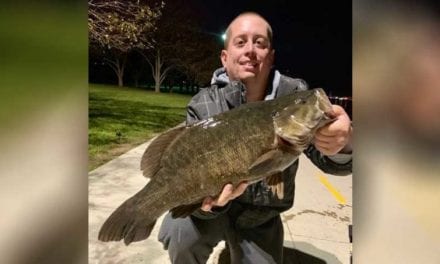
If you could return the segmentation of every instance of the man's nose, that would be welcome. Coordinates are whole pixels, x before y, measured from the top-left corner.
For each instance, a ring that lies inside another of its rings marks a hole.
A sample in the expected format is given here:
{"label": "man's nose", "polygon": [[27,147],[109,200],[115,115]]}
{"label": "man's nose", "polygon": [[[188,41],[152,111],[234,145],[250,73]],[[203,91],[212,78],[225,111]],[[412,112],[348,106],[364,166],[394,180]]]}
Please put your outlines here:
{"label": "man's nose", "polygon": [[255,54],[255,45],[251,42],[253,41],[248,41],[245,46],[245,52],[247,55],[250,54]]}

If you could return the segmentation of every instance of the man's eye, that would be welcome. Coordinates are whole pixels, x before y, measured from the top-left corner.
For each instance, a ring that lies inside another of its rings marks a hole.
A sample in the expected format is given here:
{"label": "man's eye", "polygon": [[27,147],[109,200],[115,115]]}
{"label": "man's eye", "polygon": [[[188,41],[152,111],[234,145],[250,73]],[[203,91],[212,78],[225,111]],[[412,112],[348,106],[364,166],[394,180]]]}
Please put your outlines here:
{"label": "man's eye", "polygon": [[259,47],[266,47],[267,45],[265,40],[261,39],[257,39],[256,41],[256,45]]}
{"label": "man's eye", "polygon": [[244,40],[238,40],[237,42],[236,40],[236,45],[239,46],[243,46],[245,44]]}

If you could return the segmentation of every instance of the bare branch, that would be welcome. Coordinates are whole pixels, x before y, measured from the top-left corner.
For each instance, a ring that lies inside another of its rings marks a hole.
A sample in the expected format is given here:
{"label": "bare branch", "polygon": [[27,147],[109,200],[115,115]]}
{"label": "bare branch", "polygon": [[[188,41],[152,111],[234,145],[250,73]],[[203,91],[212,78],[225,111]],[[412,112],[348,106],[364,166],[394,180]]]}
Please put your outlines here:
{"label": "bare branch", "polygon": [[162,83],[165,79],[169,70],[173,67],[171,66],[167,67],[162,73],[160,78],[160,82],[158,83],[162,84]]}
{"label": "bare branch", "polygon": [[96,44],[107,49],[115,49],[123,52],[127,52],[135,48],[145,49],[152,48],[155,43],[152,36],[156,30],[155,24],[162,14],[161,11],[164,6],[163,2],[159,5],[151,7],[139,1],[135,1],[129,0],[125,1],[119,0],[114,1],[96,0],[89,0],[88,21],[89,33],[89,37],[92,44]]}
{"label": "bare branch", "polygon": [[111,60],[107,58],[105,58],[103,59],[106,64],[110,67],[117,73],[118,71],[118,64],[114,61]]}

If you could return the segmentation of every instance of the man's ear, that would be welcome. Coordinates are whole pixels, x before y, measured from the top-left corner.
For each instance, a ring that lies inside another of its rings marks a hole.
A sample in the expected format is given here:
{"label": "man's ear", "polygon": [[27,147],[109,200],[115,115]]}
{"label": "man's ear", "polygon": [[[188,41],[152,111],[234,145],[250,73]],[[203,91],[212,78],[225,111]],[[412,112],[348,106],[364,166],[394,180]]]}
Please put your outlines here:
{"label": "man's ear", "polygon": [[226,50],[222,50],[221,52],[221,56],[220,56],[223,67],[226,67],[227,56],[227,52]]}

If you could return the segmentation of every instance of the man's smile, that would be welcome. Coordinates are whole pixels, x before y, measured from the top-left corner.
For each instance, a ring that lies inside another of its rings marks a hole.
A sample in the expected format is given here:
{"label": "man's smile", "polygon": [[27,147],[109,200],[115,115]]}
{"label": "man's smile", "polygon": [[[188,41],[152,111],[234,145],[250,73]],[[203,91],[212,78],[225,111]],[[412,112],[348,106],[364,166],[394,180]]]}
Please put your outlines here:
{"label": "man's smile", "polygon": [[244,67],[245,70],[254,70],[258,67],[259,63],[255,61],[242,61],[244,62],[239,62],[240,65]]}

